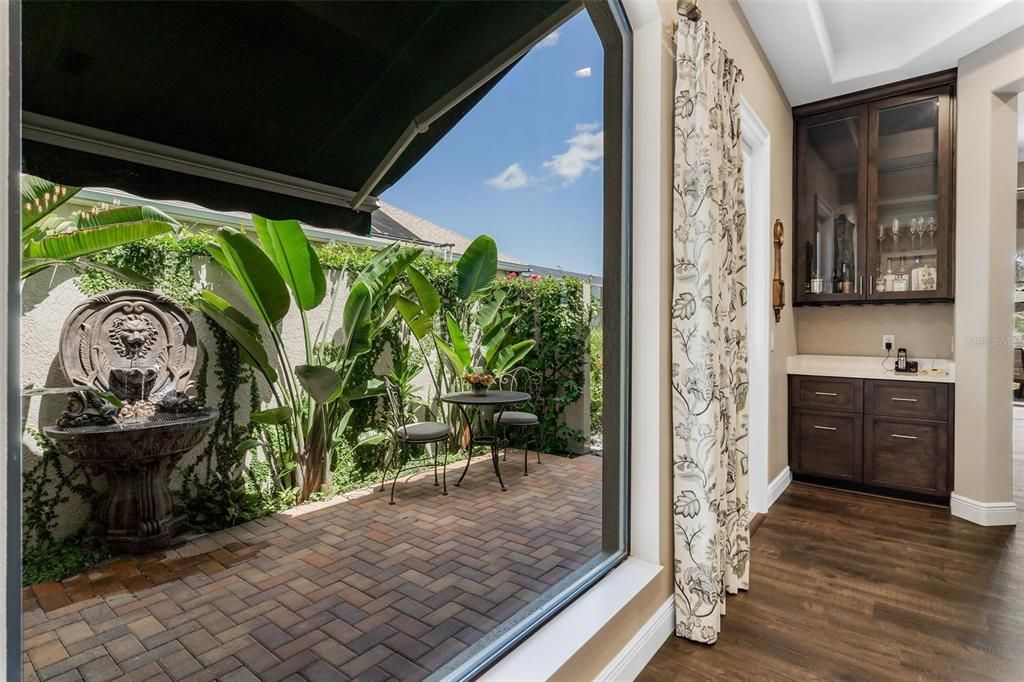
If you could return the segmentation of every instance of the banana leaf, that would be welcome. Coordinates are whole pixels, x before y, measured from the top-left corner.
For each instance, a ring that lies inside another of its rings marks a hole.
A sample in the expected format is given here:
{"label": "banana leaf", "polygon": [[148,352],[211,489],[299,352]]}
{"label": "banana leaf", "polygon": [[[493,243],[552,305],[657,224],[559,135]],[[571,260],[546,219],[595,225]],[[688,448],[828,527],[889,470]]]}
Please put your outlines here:
{"label": "banana leaf", "polygon": [[258,335],[258,326],[240,311],[233,307],[225,300],[209,291],[203,291],[196,301],[196,307],[221,327],[238,345],[242,359],[262,373],[270,383],[276,383],[278,376]]}
{"label": "banana leaf", "polygon": [[451,312],[448,312],[446,316],[446,322],[453,350],[457,355],[463,367],[469,367],[472,362],[472,353],[469,345],[463,333]]}
{"label": "banana leaf", "polygon": [[23,247],[23,257],[28,258],[48,258],[68,260],[108,250],[115,247],[153,237],[172,231],[178,224],[160,211],[147,207],[123,207],[90,214],[83,214],[77,222],[75,230],[57,233],[37,233]]}
{"label": "banana leaf", "polygon": [[298,222],[294,220],[278,221],[269,220],[257,215],[252,216],[256,230],[265,252],[274,265],[281,277],[291,290],[296,303],[301,310],[309,311],[319,306],[326,294],[326,280],[317,255]]}
{"label": "banana leaf", "polygon": [[433,321],[431,316],[415,302],[405,297],[400,297],[396,302],[396,307],[406,324],[412,332],[416,339],[421,339],[431,332],[433,327]]}
{"label": "banana leaf", "polygon": [[497,375],[505,374],[523,360],[528,353],[532,350],[535,345],[535,340],[524,340],[501,349],[496,355],[491,367],[491,371]]}
{"label": "banana leaf", "polygon": [[336,371],[326,366],[314,365],[300,365],[295,368],[295,374],[303,388],[317,403],[325,404],[340,396],[344,387],[344,380]]}
{"label": "banana leaf", "polygon": [[365,283],[357,279],[350,291],[343,311],[342,324],[345,340],[346,350],[343,360],[350,360],[361,354],[370,351],[372,327],[370,316],[372,308],[372,298],[369,289]]}
{"label": "banana leaf", "polygon": [[21,214],[21,226],[23,231],[32,226],[39,220],[73,197],[79,192],[80,188],[57,185],[47,180],[22,173],[20,180]]}
{"label": "banana leaf", "polygon": [[439,309],[441,303],[440,296],[436,289],[423,273],[420,272],[417,268],[410,266],[407,271],[408,277],[421,307],[428,317],[432,317]]}
{"label": "banana leaf", "polygon": [[456,265],[457,279],[456,293],[461,300],[468,300],[489,288],[494,282],[497,271],[497,247],[495,241],[487,235],[480,235],[470,245],[460,258]]}
{"label": "banana leaf", "polygon": [[280,425],[291,421],[293,414],[292,408],[285,406],[270,408],[255,412],[250,415],[250,419],[255,423],[263,425]]}
{"label": "banana leaf", "polygon": [[275,326],[284,318],[290,308],[290,297],[287,286],[278,273],[273,263],[257,244],[240,232],[232,228],[222,227],[217,230],[215,242],[207,243],[207,249],[210,254],[237,282],[263,320],[270,326]]}

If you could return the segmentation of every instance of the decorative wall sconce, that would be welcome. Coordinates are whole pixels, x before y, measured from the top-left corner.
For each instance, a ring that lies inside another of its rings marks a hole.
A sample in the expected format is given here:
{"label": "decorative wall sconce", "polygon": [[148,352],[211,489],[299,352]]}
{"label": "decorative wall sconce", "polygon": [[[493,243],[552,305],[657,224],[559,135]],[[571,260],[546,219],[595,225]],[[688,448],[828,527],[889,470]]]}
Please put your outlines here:
{"label": "decorative wall sconce", "polygon": [[781,277],[781,254],[784,241],[784,229],[782,221],[777,219],[774,224],[773,233],[774,255],[774,270],[772,286],[772,305],[774,310],[775,320],[777,324],[780,322],[782,309],[785,307],[785,284]]}

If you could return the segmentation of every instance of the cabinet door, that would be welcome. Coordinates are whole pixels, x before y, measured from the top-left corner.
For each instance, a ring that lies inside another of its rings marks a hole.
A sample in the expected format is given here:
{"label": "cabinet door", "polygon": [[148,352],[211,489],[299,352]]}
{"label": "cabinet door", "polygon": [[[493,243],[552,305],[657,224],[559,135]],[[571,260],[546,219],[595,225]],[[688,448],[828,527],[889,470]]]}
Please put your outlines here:
{"label": "cabinet door", "polygon": [[834,303],[863,300],[865,288],[864,240],[865,230],[868,108],[861,106],[797,120],[796,228],[794,244],[795,303]]}
{"label": "cabinet door", "polygon": [[925,494],[945,496],[949,494],[949,468],[948,433],[947,424],[935,422],[894,419],[882,417],[868,416],[866,420],[864,442],[864,484],[900,489]]}
{"label": "cabinet door", "polygon": [[852,481],[860,481],[862,474],[862,417],[858,414],[831,413],[797,410],[792,413],[791,437],[793,441],[793,455],[790,462],[795,473]]}
{"label": "cabinet door", "polygon": [[952,189],[953,185],[951,103],[949,87],[920,94],[889,98],[870,105],[868,184],[868,298],[872,300],[949,300],[953,293],[953,218]]}

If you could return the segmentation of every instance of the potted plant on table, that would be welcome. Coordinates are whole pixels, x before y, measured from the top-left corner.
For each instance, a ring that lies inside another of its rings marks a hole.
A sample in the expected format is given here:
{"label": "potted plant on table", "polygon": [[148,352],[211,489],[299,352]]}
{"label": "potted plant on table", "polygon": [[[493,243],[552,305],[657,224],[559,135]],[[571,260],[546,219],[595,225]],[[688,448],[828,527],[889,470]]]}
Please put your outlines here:
{"label": "potted plant on table", "polygon": [[480,368],[474,368],[472,372],[468,373],[462,375],[462,379],[469,384],[473,394],[478,395],[482,395],[486,393],[489,387],[496,382],[494,375]]}

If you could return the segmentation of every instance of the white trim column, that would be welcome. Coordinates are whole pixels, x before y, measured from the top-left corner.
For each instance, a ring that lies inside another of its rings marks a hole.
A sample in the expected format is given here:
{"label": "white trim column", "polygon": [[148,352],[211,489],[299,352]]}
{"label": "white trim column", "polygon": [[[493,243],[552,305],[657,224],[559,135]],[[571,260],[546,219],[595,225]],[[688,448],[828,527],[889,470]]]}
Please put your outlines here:
{"label": "white trim column", "polygon": [[774,347],[774,322],[771,310],[773,223],[770,214],[771,182],[771,143],[769,131],[745,98],[740,96],[741,137],[744,159],[744,180],[747,211],[747,257],[748,373],[748,430],[747,449],[749,468],[749,509],[751,513],[766,513],[771,503],[768,478],[771,353]]}

